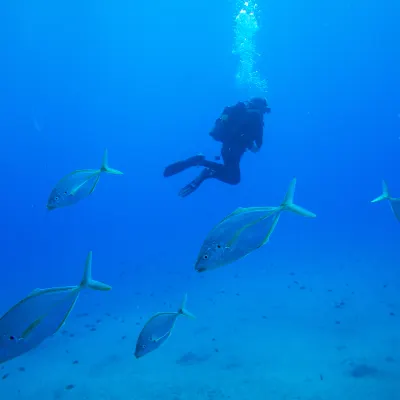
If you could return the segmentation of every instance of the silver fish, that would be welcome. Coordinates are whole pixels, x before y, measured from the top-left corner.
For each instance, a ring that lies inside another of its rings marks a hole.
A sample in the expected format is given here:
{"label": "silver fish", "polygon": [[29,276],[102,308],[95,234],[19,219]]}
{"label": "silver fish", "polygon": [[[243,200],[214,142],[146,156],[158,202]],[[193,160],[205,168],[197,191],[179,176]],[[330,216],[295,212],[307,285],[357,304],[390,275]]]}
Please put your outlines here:
{"label": "silver fish", "polygon": [[67,175],[60,180],[53,189],[48,199],[47,206],[48,210],[69,206],[74,204],[93,193],[103,172],[115,175],[122,175],[123,173],[115,169],[110,168],[108,165],[108,154],[106,148],[100,169],[89,169],[77,170]]}
{"label": "silver fish", "polygon": [[373,203],[379,202],[384,200],[388,200],[393,213],[398,221],[400,222],[400,198],[394,198],[390,196],[389,192],[388,187],[385,181],[383,179],[382,184],[382,193],[383,194],[371,201]]}
{"label": "silver fish", "polygon": [[47,338],[55,334],[64,324],[71,312],[76,302],[81,291],[87,288],[102,291],[109,291],[111,287],[103,283],[93,280],[91,276],[92,252],[89,252],[86,261],[84,274],[81,283],[76,286],[69,286],[35,290],[25,298],[20,301],[0,318],[0,364],[19,356],[31,350],[39,345]]}
{"label": "silver fish", "polygon": [[202,245],[194,268],[199,272],[215,269],[234,262],[244,257],[267,243],[275,228],[283,211],[290,211],[306,217],[315,218],[315,214],[293,203],[293,199],[296,185],[296,179],[294,178],[291,183],[284,199],[281,205],[277,207],[261,207],[239,208],[225,218],[215,226],[207,236]]}
{"label": "silver fish", "polygon": [[137,359],[157,349],[170,337],[172,330],[175,325],[177,318],[181,315],[191,318],[195,318],[195,316],[185,309],[187,297],[186,294],[180,308],[177,312],[161,312],[154,315],[147,321],[139,335],[137,340],[135,352],[134,354]]}

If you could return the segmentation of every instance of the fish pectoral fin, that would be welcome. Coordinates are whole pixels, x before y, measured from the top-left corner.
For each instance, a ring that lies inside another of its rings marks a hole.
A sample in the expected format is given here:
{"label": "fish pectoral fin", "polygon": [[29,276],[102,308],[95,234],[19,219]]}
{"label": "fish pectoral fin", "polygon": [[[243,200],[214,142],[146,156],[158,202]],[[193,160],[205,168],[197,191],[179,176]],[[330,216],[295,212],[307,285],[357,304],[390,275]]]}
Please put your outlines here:
{"label": "fish pectoral fin", "polygon": [[72,189],[71,188],[70,194],[71,196],[75,196],[80,189],[87,183],[87,180],[84,181],[84,182],[76,186]]}
{"label": "fish pectoral fin", "polygon": [[[68,310],[55,332],[56,332],[62,327],[73,308],[77,300],[79,292],[78,288],[72,290],[68,293],[66,297],[54,303],[49,309],[49,310],[40,316],[30,324],[28,326],[22,333],[19,340],[25,339],[35,330],[50,313],[71,296],[75,295],[76,296],[71,306]],[[59,288],[60,290],[63,288]]]}
{"label": "fish pectoral fin", "polygon": [[151,336],[150,340],[152,341],[150,342],[156,343],[160,341],[162,337],[160,338],[156,338],[152,336]]}
{"label": "fish pectoral fin", "polygon": [[166,337],[170,334],[170,331],[168,331],[168,332],[158,338],[156,338],[152,336],[150,337],[152,338],[150,338],[152,342],[157,343]]}
{"label": "fish pectoral fin", "polygon": [[43,315],[42,317],[40,317],[34,321],[24,330],[19,338],[19,340],[22,340],[27,338],[33,331],[42,321],[44,317]]}

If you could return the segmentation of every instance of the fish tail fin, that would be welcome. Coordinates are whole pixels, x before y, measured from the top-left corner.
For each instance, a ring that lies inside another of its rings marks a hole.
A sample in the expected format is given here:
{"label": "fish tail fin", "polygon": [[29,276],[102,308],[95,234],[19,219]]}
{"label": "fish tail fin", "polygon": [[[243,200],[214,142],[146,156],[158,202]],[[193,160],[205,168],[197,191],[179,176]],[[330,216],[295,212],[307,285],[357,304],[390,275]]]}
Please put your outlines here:
{"label": "fish tail fin", "polygon": [[316,214],[313,213],[298,205],[294,204],[293,200],[295,191],[296,183],[296,178],[293,178],[287,191],[284,199],[282,203],[281,204],[280,209],[283,211],[290,211],[305,217],[311,218],[315,218]]}
{"label": "fish tail fin", "polygon": [[379,202],[385,200],[390,200],[391,198],[389,194],[388,186],[387,185],[385,181],[384,179],[382,182],[382,194],[370,202],[374,203]]}
{"label": "fish tail fin", "polygon": [[88,288],[94,290],[102,291],[106,291],[111,290],[111,286],[105,284],[101,282],[93,280],[92,277],[92,251],[90,251],[87,257],[85,267],[84,274],[81,282],[79,287],[83,289],[84,288]]}
{"label": "fish tail fin", "polygon": [[186,308],[187,296],[187,294],[185,294],[181,306],[178,311],[178,313],[189,318],[193,319],[197,318],[193,315],[195,314],[190,313]]}
{"label": "fish tail fin", "polygon": [[108,164],[108,151],[106,148],[103,157],[102,164],[100,170],[101,172],[105,172],[111,174],[117,175],[121,175],[124,173],[120,171],[109,167]]}

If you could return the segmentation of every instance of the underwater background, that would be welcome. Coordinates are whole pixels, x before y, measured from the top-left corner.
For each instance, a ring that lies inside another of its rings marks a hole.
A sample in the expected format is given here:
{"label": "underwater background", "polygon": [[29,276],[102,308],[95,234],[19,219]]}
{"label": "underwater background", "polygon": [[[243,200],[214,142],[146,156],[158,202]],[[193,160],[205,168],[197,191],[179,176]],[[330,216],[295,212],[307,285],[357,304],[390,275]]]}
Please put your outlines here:
{"label": "underwater background", "polygon": [[[233,54],[238,13],[244,2],[168,1],[6,1],[2,4],[0,98],[2,194],[0,315],[34,289],[79,284],[88,250],[93,250],[93,276],[114,287],[110,293],[83,292],[62,331],[25,355],[0,365],[0,399],[177,400],[191,399],[290,400],[400,400],[400,227],[387,203],[370,204],[382,192],[381,181],[385,178],[394,197],[400,197],[399,167],[400,137],[400,26],[400,3],[395,1],[353,0],[330,2],[260,0],[256,10],[259,29],[255,35],[257,68],[268,81],[267,99],[273,112],[265,116],[264,145],[259,155],[247,154],[242,159],[242,183],[232,187],[210,179],[190,197],[181,200],[176,193],[198,173],[192,170],[167,181],[162,174],[165,165],[201,151],[210,157],[219,154],[219,146],[208,134],[224,107],[249,98],[255,89],[237,80],[239,54]],[[239,206],[279,206],[292,176],[297,176],[296,202],[318,214],[315,221],[284,213],[269,244],[234,264],[199,275],[193,268],[202,241],[215,224]],[[48,213],[45,206],[50,190],[61,177],[77,168],[100,168],[104,148],[108,148],[110,165],[124,172],[122,177],[102,176],[94,194],[77,205]],[[169,341],[155,352],[137,361],[133,355],[136,339],[145,321],[155,312],[177,310],[185,293],[196,320],[179,318]]]}

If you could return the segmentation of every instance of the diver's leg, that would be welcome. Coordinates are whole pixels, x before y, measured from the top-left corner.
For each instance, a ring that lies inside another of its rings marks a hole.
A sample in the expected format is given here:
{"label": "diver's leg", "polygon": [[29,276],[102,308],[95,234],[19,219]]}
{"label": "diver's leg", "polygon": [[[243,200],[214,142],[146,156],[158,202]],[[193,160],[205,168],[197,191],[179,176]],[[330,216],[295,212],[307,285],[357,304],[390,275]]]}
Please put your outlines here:
{"label": "diver's leg", "polygon": [[206,178],[214,178],[219,180],[225,183],[232,184],[238,184],[240,181],[240,167],[239,165],[240,159],[236,157],[232,157],[228,159],[225,156],[224,160],[224,164],[222,164],[204,159],[198,164],[210,170],[210,172]]}
{"label": "diver's leg", "polygon": [[198,189],[198,188],[204,181],[205,180],[214,177],[215,171],[211,169],[207,168],[205,168],[201,173],[201,174],[188,184],[180,190],[179,195],[181,197],[186,197]]}
{"label": "diver's leg", "polygon": [[215,170],[216,172],[213,178],[217,179],[223,182],[228,184],[235,185],[239,184],[241,179],[240,166],[240,161],[242,156],[244,152],[241,148],[229,147],[224,145],[221,151],[221,155],[223,159],[224,165],[220,168]]}
{"label": "diver's leg", "polygon": [[208,168],[215,170],[221,169],[221,168],[225,166],[223,164],[212,161],[211,161],[204,159],[198,164],[203,167]]}
{"label": "diver's leg", "polygon": [[189,195],[199,188],[199,187],[206,179],[213,178],[225,183],[233,185],[236,185],[240,183],[240,169],[238,164],[237,166],[233,165],[229,166],[218,164],[218,169],[205,168],[198,177],[197,177],[183,188],[179,191],[179,196],[184,197]]}
{"label": "diver's leg", "polygon": [[164,173],[164,177],[169,177],[173,175],[177,174],[191,167],[197,166],[201,165],[205,158],[205,156],[201,154],[194,156],[182,161],[179,161],[170,165],[165,168]]}
{"label": "diver's leg", "polygon": [[226,165],[220,165],[220,167],[212,171],[214,171],[213,176],[209,176],[220,181],[227,184],[236,185],[240,183],[241,176],[240,172],[240,168],[238,164],[230,164]]}
{"label": "diver's leg", "polygon": [[232,185],[236,185],[240,183],[241,178],[240,169],[239,165],[231,164],[233,165],[224,165],[224,167],[219,174],[217,173],[212,177],[216,179],[217,179],[225,183]]}
{"label": "diver's leg", "polygon": [[164,171],[164,177],[168,177],[179,173],[191,167],[197,166],[201,166],[207,168],[217,171],[225,167],[224,165],[216,162],[210,161],[205,159],[205,156],[200,154],[189,158],[185,160],[174,163],[166,167]]}

